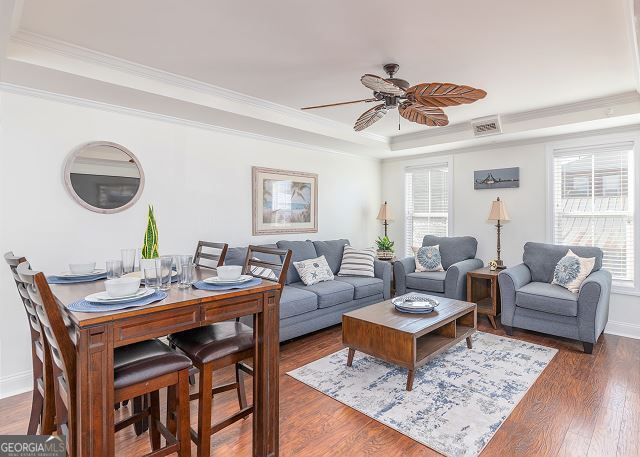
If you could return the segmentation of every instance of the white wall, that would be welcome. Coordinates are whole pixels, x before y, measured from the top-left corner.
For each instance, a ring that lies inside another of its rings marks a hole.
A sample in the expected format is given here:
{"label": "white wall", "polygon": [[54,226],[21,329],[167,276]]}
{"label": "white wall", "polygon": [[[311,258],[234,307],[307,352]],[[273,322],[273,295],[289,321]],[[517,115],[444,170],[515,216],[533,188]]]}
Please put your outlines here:
{"label": "white wall", "polygon": [[[404,254],[404,174],[406,166],[413,166],[434,162],[441,163],[446,157],[452,162],[453,186],[449,204],[453,209],[453,235],[471,235],[478,239],[478,257],[486,262],[496,257],[496,229],[494,224],[487,221],[491,202],[498,196],[505,202],[511,219],[501,231],[502,257],[506,265],[514,265],[521,262],[523,244],[528,241],[545,242],[547,222],[546,203],[547,194],[545,140],[501,146],[497,145],[479,149],[448,152],[443,156],[385,160],[382,166],[382,196],[391,206],[397,218],[389,227],[389,235],[396,243],[399,254]],[[628,295],[613,294],[611,301],[608,332],[640,338],[640,297]],[[473,190],[474,170],[520,166],[520,187],[512,189]]]}
{"label": "white wall", "polygon": [[[345,236],[356,246],[372,245],[380,229],[375,219],[380,202],[380,165],[378,161],[342,154],[316,151],[138,116],[23,95],[0,92],[0,249],[26,256],[35,268],[51,273],[62,271],[67,263],[86,259],[101,262],[108,258],[118,258],[121,248],[140,246],[145,228],[147,203],[154,204],[159,229],[161,253],[191,253],[198,239],[228,242],[231,246],[287,239],[332,239]],[[132,151],[142,163],[146,178],[144,193],[137,204],[122,213],[103,215],[83,209],[68,196],[62,184],[62,166],[67,153],[83,142],[105,140],[120,143]],[[315,234],[251,237],[251,169],[252,165],[312,172],[319,174],[319,232]],[[0,269],[0,398],[29,388],[31,359],[26,318],[7,267]]]}

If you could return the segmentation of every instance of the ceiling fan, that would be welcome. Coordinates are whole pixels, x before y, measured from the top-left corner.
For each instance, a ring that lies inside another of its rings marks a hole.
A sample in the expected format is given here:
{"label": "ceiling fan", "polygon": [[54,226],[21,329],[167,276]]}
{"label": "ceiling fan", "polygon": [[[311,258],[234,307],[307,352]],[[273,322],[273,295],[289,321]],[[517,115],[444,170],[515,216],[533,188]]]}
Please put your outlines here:
{"label": "ceiling fan", "polygon": [[429,126],[444,126],[449,123],[448,118],[441,108],[446,107],[472,103],[487,96],[485,91],[468,86],[449,83],[422,83],[412,86],[405,80],[393,77],[399,68],[399,64],[387,64],[382,67],[389,77],[385,78],[370,74],[366,74],[361,77],[362,84],[373,91],[373,98],[300,108],[306,110],[358,103],[383,102],[366,111],[357,119],[354,125],[354,130],[359,131],[366,129],[384,116],[389,110],[397,108],[401,116],[412,122]]}

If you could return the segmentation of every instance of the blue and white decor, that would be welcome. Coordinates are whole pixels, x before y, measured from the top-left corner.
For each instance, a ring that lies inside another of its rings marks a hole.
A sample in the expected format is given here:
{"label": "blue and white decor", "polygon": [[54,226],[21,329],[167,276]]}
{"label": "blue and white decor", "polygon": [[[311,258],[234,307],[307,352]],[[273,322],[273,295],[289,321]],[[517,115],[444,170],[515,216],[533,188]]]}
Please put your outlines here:
{"label": "blue and white decor", "polygon": [[342,350],[287,373],[298,380],[429,447],[447,456],[469,457],[478,455],[555,355],[558,350],[513,339],[477,332],[473,337],[473,349],[468,349],[464,340],[416,371],[413,391],[405,391],[407,370],[356,351],[352,367],[346,367],[347,349]]}
{"label": "blue and white decor", "polygon": [[425,246],[417,248],[414,248],[416,268],[416,272],[423,272],[444,271],[442,264],[442,260],[438,244],[434,246]]}
{"label": "blue and white decor", "polygon": [[578,256],[569,249],[567,253],[556,265],[554,272],[552,284],[556,284],[565,288],[574,293],[578,293],[582,283],[591,272],[595,264],[595,257],[591,258],[583,258]]}

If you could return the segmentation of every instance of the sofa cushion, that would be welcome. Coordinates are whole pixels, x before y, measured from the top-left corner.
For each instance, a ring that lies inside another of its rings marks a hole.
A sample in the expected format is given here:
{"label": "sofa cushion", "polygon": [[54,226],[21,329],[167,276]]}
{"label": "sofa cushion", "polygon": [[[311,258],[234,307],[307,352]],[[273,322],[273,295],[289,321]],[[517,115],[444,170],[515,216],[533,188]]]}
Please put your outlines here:
{"label": "sofa cushion", "polygon": [[278,248],[292,251],[291,262],[287,273],[286,284],[298,282],[301,280],[299,275],[293,263],[293,262],[305,260],[318,257],[316,250],[312,241],[293,241],[281,240],[276,243]]}
{"label": "sofa cushion", "polygon": [[352,276],[375,277],[375,270],[374,265],[376,256],[376,252],[374,248],[356,249],[350,246],[344,246],[344,252],[338,276]]}
{"label": "sofa cushion", "polygon": [[558,285],[539,282],[530,282],[516,291],[516,305],[519,307],[559,315],[577,317],[578,305],[578,295]]}
{"label": "sofa cushion", "polygon": [[318,298],[318,308],[325,308],[348,302],[354,300],[354,288],[352,285],[345,282],[333,280],[317,283],[310,286],[306,286],[301,282],[292,283],[291,286],[307,291],[315,293]]}
{"label": "sofa cushion", "polygon": [[[224,263],[226,265],[244,265],[246,257],[247,251],[247,246],[243,247],[234,247],[228,248]],[[267,254],[259,253],[255,253],[255,257],[261,260],[273,263],[280,263],[280,259],[275,256]],[[258,246],[273,249],[277,249],[277,246],[274,244],[265,244]]]}
{"label": "sofa cushion", "polygon": [[439,245],[440,254],[441,254],[442,265],[445,270],[455,263],[465,260],[475,258],[477,250],[477,240],[471,236],[457,237],[441,237],[430,235],[426,235],[423,239],[423,246],[432,246]]}
{"label": "sofa cushion", "polygon": [[411,289],[444,293],[444,289],[446,273],[445,271],[438,271],[434,272],[414,272],[406,275],[406,287]]}
{"label": "sofa cushion", "polygon": [[595,264],[592,271],[599,271],[602,267],[603,252],[600,248],[594,247],[560,245],[532,242],[527,242],[524,247],[523,261],[531,271],[532,281],[537,282],[551,283],[553,279],[554,270],[559,261],[571,250],[578,256],[588,258],[595,257]]}
{"label": "sofa cushion", "polygon": [[302,314],[316,310],[318,306],[318,299],[316,294],[312,292],[289,286],[285,286],[282,290],[280,298],[280,319],[284,319],[290,317]]}
{"label": "sofa cushion", "polygon": [[339,271],[343,255],[344,246],[350,244],[348,239],[337,239],[339,240],[319,241],[313,241],[313,244],[316,250],[318,256],[324,255],[334,275]]}
{"label": "sofa cushion", "polygon": [[358,299],[377,295],[383,293],[383,288],[384,284],[382,280],[383,279],[367,277],[337,277],[336,281],[344,282],[350,284],[355,288],[354,295],[354,299]]}

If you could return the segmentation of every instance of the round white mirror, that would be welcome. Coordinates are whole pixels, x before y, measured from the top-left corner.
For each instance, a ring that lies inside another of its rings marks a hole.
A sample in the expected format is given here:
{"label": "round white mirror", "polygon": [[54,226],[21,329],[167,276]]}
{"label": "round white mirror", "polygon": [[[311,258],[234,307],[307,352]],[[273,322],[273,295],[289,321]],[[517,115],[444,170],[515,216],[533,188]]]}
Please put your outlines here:
{"label": "round white mirror", "polygon": [[142,192],[144,184],[144,175],[140,162],[130,151],[118,144],[109,142],[92,142],[79,147],[70,154],[66,161],[64,171],[64,182],[69,193],[80,205],[92,211],[103,213],[113,213],[122,211],[133,205],[139,198]]}

